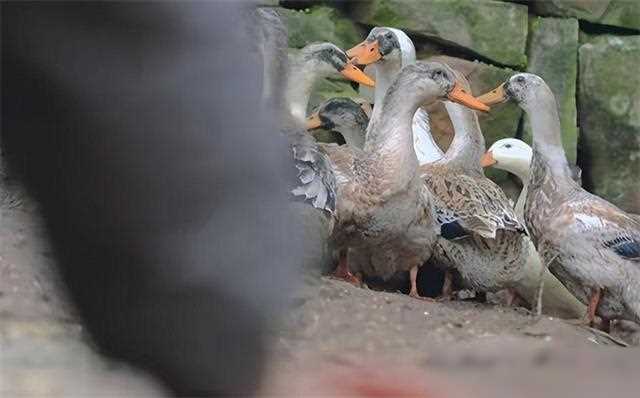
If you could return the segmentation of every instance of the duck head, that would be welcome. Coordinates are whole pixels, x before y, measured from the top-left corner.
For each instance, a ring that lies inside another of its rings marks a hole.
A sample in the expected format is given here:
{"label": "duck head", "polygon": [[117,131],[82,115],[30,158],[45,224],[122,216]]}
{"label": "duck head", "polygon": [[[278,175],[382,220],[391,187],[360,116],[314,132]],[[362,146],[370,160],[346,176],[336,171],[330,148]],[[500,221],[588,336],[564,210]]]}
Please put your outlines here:
{"label": "duck head", "polygon": [[[412,51],[415,55],[415,51],[411,42],[402,31],[393,28],[383,27],[375,27],[370,32],[368,36],[364,41],[347,51],[347,54],[354,63],[360,65],[367,65],[378,62],[393,61],[402,63],[403,51]],[[405,42],[412,45],[407,46]]]}
{"label": "duck head", "polygon": [[303,58],[307,67],[311,68],[317,75],[327,77],[335,75],[336,72],[350,80],[364,85],[373,87],[376,82],[354,65],[354,63],[349,61],[347,54],[336,46],[330,43],[314,43],[304,47],[301,52]]}
{"label": "duck head", "polygon": [[368,116],[364,107],[364,103],[360,104],[349,98],[331,98],[320,105],[314,113],[307,118],[307,129],[311,130],[319,128],[340,131],[340,128],[357,128],[362,127],[365,131],[368,121]]}
{"label": "duck head", "polygon": [[520,107],[526,110],[538,100],[554,97],[549,88],[542,78],[534,74],[528,73],[519,73],[512,76],[504,83],[489,92],[477,97],[477,99],[489,106],[511,100],[515,101]]}
{"label": "duck head", "polygon": [[483,103],[479,101],[468,92],[458,80],[454,71],[446,65],[436,62],[415,62],[417,63],[407,65],[402,69],[393,85],[389,89],[389,91],[397,91],[402,87],[407,96],[416,98],[419,102],[418,106],[427,105],[437,100],[447,100],[458,103],[474,110],[487,111],[491,109]]}
{"label": "duck head", "polygon": [[312,131],[312,134],[319,129],[332,130],[339,132],[345,140],[346,144],[355,147],[362,148],[364,145],[366,130],[369,120],[365,103],[359,103],[349,98],[331,98],[321,104],[315,112],[307,118],[306,125],[307,129]]}
{"label": "duck head", "polygon": [[489,148],[481,159],[481,167],[494,167],[514,174],[523,179],[528,176],[532,155],[532,148],[527,144],[519,139],[511,138],[506,138],[497,141]]}

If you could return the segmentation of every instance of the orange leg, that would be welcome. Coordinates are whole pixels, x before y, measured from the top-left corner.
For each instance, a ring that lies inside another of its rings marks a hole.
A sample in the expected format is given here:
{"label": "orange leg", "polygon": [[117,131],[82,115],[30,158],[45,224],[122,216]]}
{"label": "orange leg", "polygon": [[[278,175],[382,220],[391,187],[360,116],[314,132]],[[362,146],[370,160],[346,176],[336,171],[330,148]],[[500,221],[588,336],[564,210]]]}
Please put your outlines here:
{"label": "orange leg", "polygon": [[361,281],[352,274],[349,269],[348,262],[348,250],[344,249],[345,250],[340,250],[339,259],[338,265],[332,275],[332,277],[338,279],[343,280],[352,284],[359,287],[361,285]]}
{"label": "orange leg", "polygon": [[599,302],[600,302],[602,290],[599,288],[595,288],[589,301],[584,321],[589,325],[593,324]]}

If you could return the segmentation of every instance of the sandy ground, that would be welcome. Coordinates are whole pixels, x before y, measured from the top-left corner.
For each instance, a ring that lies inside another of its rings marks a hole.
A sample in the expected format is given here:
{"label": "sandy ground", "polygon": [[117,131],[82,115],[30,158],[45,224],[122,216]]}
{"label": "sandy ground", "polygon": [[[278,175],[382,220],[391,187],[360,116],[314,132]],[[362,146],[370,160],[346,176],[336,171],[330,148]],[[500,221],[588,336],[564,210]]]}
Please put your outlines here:
{"label": "sandy ground", "polygon": [[[414,387],[427,392],[429,397],[532,397],[536,396],[599,397],[612,393],[635,396],[640,389],[640,379],[635,376],[640,366],[640,351],[634,347],[622,347],[619,338],[633,344],[639,339],[627,325],[617,325],[616,338],[548,316],[536,320],[525,309],[463,301],[437,303],[415,300],[403,294],[373,291],[326,278],[312,278],[295,296],[293,307],[276,329],[272,331],[272,363],[263,393],[270,396],[299,395],[327,396],[354,393],[353,385],[371,387],[376,385]],[[4,206],[0,215],[0,396],[89,396],[99,394],[106,396],[161,396],[163,391],[149,379],[125,366],[106,361],[96,354],[65,297],[53,269],[52,256],[35,206],[26,200],[16,206]],[[373,390],[378,396],[393,396],[401,394],[395,390]]]}

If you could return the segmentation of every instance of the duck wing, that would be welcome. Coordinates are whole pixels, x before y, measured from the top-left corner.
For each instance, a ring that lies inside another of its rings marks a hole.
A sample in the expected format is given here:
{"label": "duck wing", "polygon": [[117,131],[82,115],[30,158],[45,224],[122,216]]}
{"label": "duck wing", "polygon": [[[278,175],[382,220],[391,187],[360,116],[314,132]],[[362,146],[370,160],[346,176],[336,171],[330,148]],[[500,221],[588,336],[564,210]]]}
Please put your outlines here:
{"label": "duck wing", "polygon": [[640,221],[608,202],[596,196],[586,193],[581,200],[573,201],[563,209],[563,213],[570,213],[558,219],[572,219],[576,221],[571,226],[573,233],[582,237],[585,241],[595,245],[599,252],[608,252],[626,260],[640,262]]}
{"label": "duck wing", "polygon": [[459,239],[475,233],[483,237],[492,239],[496,237],[496,232],[501,229],[525,233],[525,228],[518,220],[510,201],[499,187],[488,179],[473,177],[461,174],[444,173],[427,173],[423,176],[427,185],[432,192],[437,221],[440,226],[440,235],[446,239]]}
{"label": "duck wing", "polygon": [[327,154],[314,139],[305,132],[301,130],[287,133],[292,151],[295,165],[298,170],[298,178],[300,185],[291,191],[294,196],[304,196],[306,200],[310,200],[312,204],[315,208],[321,209],[333,214],[336,208],[336,176],[333,171],[332,164]]}

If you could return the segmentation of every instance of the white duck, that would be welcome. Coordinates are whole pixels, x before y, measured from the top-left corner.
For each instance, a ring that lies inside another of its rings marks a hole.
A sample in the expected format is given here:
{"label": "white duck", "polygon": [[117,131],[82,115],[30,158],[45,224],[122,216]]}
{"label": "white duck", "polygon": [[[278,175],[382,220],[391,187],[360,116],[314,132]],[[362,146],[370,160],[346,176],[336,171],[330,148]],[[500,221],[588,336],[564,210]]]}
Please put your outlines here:
{"label": "white duck", "polygon": [[[347,54],[355,64],[366,65],[366,73],[371,75],[376,80],[376,84],[372,99],[370,93],[370,88],[361,89],[361,93],[375,104],[380,103],[394,79],[403,67],[416,62],[416,55],[413,43],[409,37],[401,30],[388,27],[375,27],[370,32],[366,40],[347,51]],[[444,154],[433,140],[430,134],[428,114],[423,108],[419,108],[414,116],[412,128],[413,132],[414,148],[419,164],[429,163],[441,158]],[[374,107],[372,117],[381,111],[380,107]]]}

